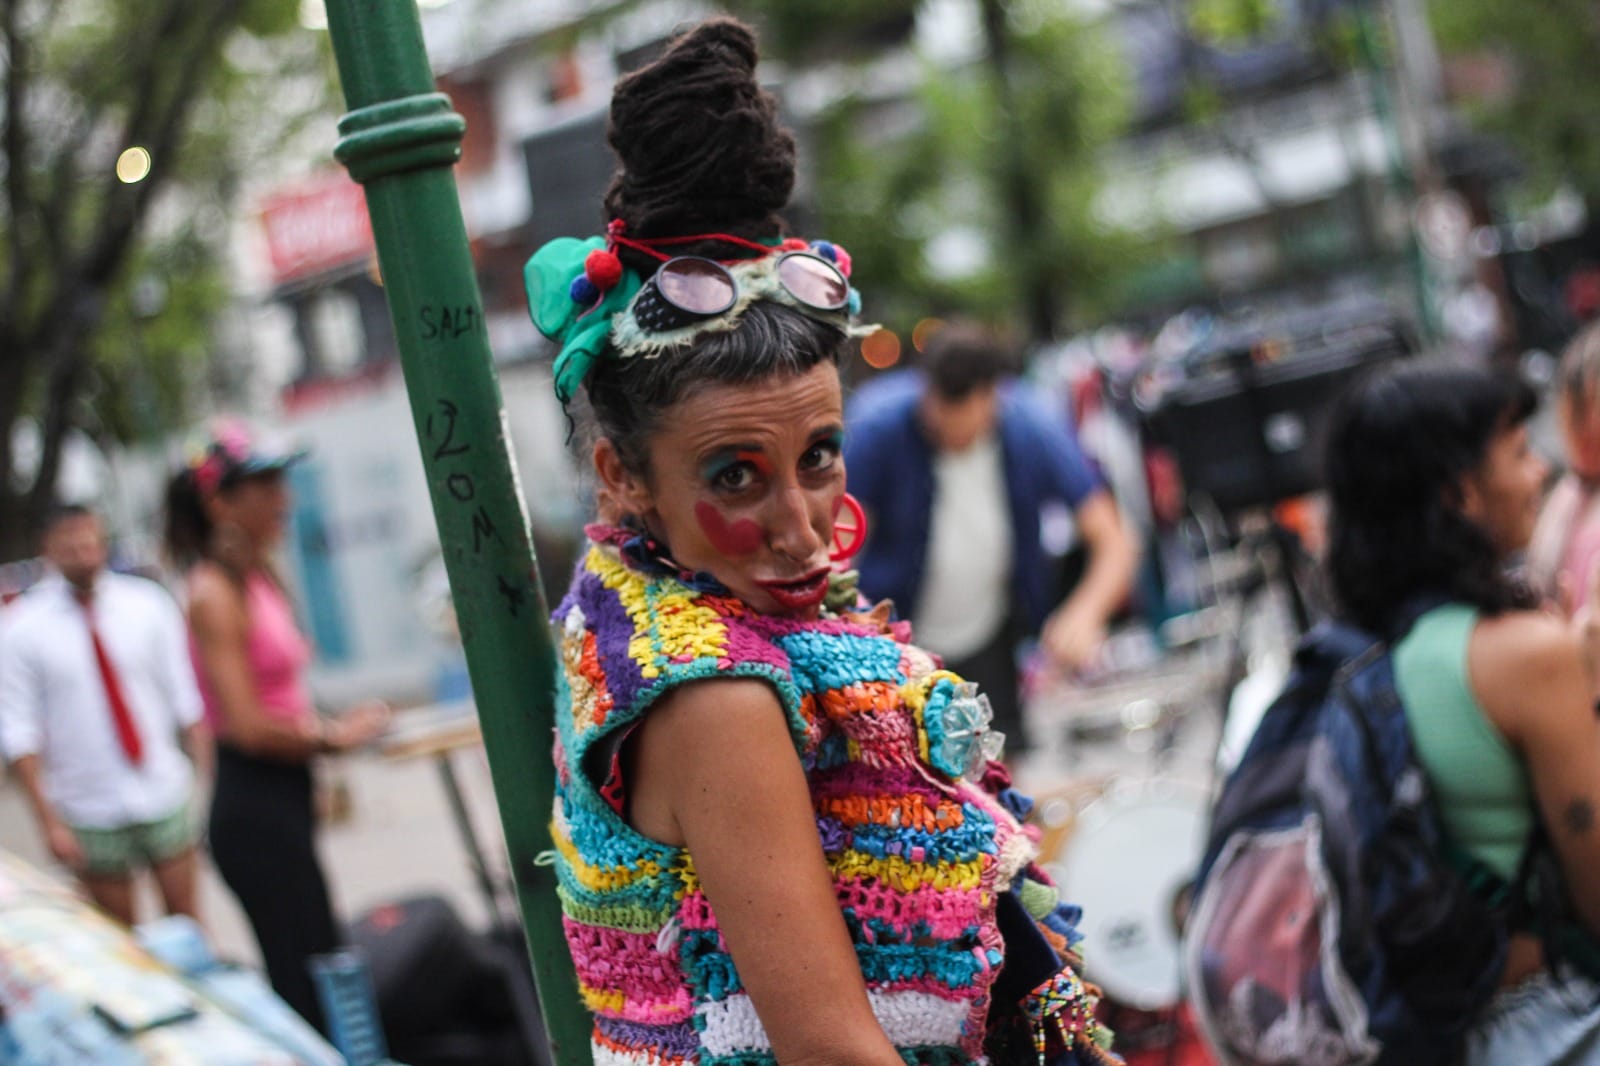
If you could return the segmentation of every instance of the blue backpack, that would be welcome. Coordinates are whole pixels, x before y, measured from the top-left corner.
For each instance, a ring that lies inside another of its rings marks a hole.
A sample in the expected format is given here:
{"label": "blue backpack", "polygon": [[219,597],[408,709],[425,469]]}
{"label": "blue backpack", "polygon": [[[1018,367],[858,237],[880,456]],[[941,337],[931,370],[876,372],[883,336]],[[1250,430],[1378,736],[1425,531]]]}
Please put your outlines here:
{"label": "blue backpack", "polygon": [[1389,644],[1350,626],[1324,623],[1301,640],[1287,687],[1269,709],[1217,801],[1184,940],[1190,999],[1209,1040],[1225,1062],[1240,1064],[1401,1064],[1428,1066],[1458,1061],[1465,1034],[1497,988],[1505,962],[1513,909],[1504,901],[1519,894],[1491,875],[1484,879],[1448,845],[1428,780],[1416,757],[1395,683]]}

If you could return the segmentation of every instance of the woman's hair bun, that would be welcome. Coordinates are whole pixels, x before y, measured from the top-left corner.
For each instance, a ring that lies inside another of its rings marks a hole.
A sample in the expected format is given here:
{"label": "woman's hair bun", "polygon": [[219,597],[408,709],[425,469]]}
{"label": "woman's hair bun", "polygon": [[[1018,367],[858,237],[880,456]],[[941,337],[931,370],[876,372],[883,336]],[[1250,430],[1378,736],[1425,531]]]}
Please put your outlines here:
{"label": "woman's hair bun", "polygon": [[699,23],[675,39],[656,61],[622,78],[614,88],[607,138],[621,163],[604,198],[607,219],[622,219],[630,236],[646,238],[719,231],[751,239],[779,236],[782,230],[780,212],[787,203],[794,183],[795,139],[778,121],[776,101],[755,79],[758,49],[754,31],[736,19],[718,18]]}

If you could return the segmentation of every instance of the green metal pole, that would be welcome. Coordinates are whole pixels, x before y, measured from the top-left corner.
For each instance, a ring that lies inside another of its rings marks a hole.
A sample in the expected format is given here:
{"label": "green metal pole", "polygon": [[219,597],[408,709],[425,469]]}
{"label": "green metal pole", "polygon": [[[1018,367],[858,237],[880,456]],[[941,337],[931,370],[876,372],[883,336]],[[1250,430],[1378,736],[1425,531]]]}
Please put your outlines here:
{"label": "green metal pole", "polygon": [[548,829],[554,783],[551,749],[555,690],[555,657],[529,529],[488,343],[483,308],[451,168],[458,159],[465,123],[433,85],[415,0],[327,0],[329,28],[349,112],[341,121],[336,156],[365,190],[384,283],[482,728],[554,1064],[590,1064],[590,1018],[577,996],[577,981],[562,931],[554,875],[535,858],[553,847]]}
{"label": "green metal pole", "polygon": [[1415,291],[1419,330],[1424,346],[1430,346],[1439,339],[1440,325],[1431,292],[1431,277],[1425,254],[1417,234],[1413,216],[1417,201],[1416,180],[1408,164],[1388,79],[1391,73],[1387,45],[1379,40],[1372,24],[1372,16],[1368,7],[1359,5],[1355,9],[1358,54],[1371,76],[1375,112],[1383,135],[1390,183],[1404,203],[1407,214],[1406,262]]}

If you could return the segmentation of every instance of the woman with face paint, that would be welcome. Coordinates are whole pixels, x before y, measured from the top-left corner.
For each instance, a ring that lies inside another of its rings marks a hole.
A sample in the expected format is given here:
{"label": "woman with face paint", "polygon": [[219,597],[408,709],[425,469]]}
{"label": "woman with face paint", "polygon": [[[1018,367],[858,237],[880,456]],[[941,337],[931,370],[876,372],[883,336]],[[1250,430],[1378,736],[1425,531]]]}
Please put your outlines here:
{"label": "woman with face paint", "polygon": [[1009,789],[983,695],[911,644],[888,606],[861,603],[842,564],[865,530],[847,490],[838,357],[858,327],[848,254],[833,244],[787,237],[780,216],[794,181],[794,143],[755,77],[756,43],[744,25],[718,19],[688,30],[657,61],[618,82],[607,135],[622,164],[605,197],[605,235],[550,242],[524,271],[535,324],[561,347],[554,378],[564,404],[583,394],[596,432],[591,451],[605,520],[589,527],[590,546],[556,615],[565,681],[555,748],[558,782],[553,824],[567,934],[584,998],[593,1012],[596,1063],[846,1064],[1109,1063],[1109,1035],[1093,1020],[1094,992],[1077,977],[1075,914],[1034,863],[1035,843],[1020,822],[1028,803]]}

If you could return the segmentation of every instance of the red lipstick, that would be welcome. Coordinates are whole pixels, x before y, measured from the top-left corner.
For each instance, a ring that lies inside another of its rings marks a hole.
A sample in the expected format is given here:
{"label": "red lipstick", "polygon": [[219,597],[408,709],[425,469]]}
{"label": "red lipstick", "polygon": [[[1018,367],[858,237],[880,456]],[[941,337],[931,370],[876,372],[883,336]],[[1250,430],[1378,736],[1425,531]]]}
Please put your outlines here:
{"label": "red lipstick", "polygon": [[821,604],[827,595],[831,568],[823,567],[797,579],[781,581],[756,581],[785,611],[797,611],[815,607]]}

